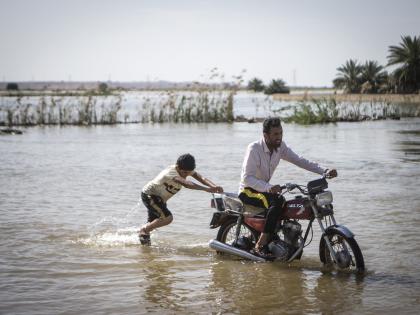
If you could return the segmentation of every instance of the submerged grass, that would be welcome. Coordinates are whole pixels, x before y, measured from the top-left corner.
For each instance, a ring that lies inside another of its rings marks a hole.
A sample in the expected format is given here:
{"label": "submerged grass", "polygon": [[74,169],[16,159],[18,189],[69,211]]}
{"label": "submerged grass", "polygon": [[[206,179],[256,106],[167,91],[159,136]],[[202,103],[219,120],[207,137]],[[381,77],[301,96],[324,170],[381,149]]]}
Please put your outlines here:
{"label": "submerged grass", "polygon": [[166,122],[182,123],[231,122],[234,120],[233,111],[233,99],[236,91],[230,90],[205,90],[200,89],[186,94],[170,91],[158,101],[153,102],[150,98],[146,98],[142,104],[139,114],[141,118],[141,122],[161,123]]}
{"label": "submerged grass", "polygon": [[[313,99],[310,101],[300,101],[290,114],[283,115],[282,119],[286,122],[290,122],[304,125],[324,123],[331,123],[343,121],[349,122],[353,122],[369,120],[394,119],[398,119],[402,117],[420,117],[420,106],[417,104],[403,104],[395,105],[388,103],[380,103],[374,102],[353,104],[355,103],[339,103],[333,98],[326,98],[324,99]],[[276,110],[277,114],[283,110]]]}
{"label": "submerged grass", "polygon": [[[112,98],[106,107],[103,103],[99,109],[97,103],[99,98],[91,96],[85,97],[78,97],[70,101],[69,98],[41,96],[35,104],[30,98],[24,104],[22,97],[18,97],[13,104],[5,105],[0,105],[0,125],[13,126],[57,125],[81,125],[104,124],[113,124],[118,123],[118,113],[121,108],[122,97],[117,96]],[[107,98],[107,96],[101,96],[102,100]]]}
{"label": "submerged grass", "polygon": [[[58,125],[86,125],[148,122],[157,123],[171,122],[176,123],[234,122],[233,110],[234,97],[242,82],[242,75],[234,77],[236,82],[228,84],[222,88],[214,84],[202,84],[197,82],[193,84],[188,91],[181,91],[173,90],[160,93],[157,98],[144,97],[137,106],[137,117],[134,117],[133,113],[121,112],[124,94],[117,94],[103,93],[99,95],[92,94],[78,95],[44,95],[32,96],[19,94],[12,96],[0,96],[0,125],[13,126]],[[218,79],[223,80],[224,76],[219,74],[216,67],[210,73],[210,80]]]}
{"label": "submerged grass", "polygon": [[313,100],[312,103],[308,103],[301,101],[293,110],[293,114],[284,118],[285,122],[292,122],[300,124],[308,124],[325,123],[336,122],[338,119],[338,113],[337,104],[334,99],[330,99],[326,100]]}

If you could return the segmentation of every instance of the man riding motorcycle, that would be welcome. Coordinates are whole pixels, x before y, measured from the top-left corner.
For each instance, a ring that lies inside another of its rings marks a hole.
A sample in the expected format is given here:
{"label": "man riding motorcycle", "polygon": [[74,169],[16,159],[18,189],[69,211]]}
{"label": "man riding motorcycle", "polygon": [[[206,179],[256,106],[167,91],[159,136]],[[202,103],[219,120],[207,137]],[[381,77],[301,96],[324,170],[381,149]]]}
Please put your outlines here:
{"label": "man riding motorcycle", "polygon": [[280,194],[282,190],[280,185],[271,185],[269,182],[273,174],[281,159],[285,160],[309,171],[319,174],[325,174],[327,178],[332,178],[338,175],[335,169],[330,170],[322,168],[316,163],[299,156],[282,141],[283,131],[279,118],[266,118],[263,123],[263,139],[249,144],[243,161],[239,191],[239,198],[243,203],[262,208],[266,215],[266,220],[263,233],[262,232],[252,252],[255,255],[265,258],[270,258],[270,254],[266,245],[269,241],[269,237],[274,233],[277,221],[281,214],[281,210],[285,201],[284,197]]}

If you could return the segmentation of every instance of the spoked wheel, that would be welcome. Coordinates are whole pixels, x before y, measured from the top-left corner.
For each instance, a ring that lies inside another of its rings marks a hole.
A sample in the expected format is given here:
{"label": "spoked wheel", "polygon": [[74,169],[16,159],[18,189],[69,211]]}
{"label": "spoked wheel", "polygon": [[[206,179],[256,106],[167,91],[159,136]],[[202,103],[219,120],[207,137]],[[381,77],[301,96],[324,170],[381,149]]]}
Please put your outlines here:
{"label": "spoked wheel", "polygon": [[363,272],[365,268],[363,256],[359,247],[356,241],[353,237],[347,237],[339,231],[335,230],[333,231],[329,231],[327,235],[331,243],[332,247],[336,254],[337,258],[337,262],[335,262],[332,256],[324,238],[321,238],[319,253],[321,262],[327,265],[332,265],[339,270],[352,271],[359,272]]}
{"label": "spoked wheel", "polygon": [[[250,249],[254,246],[257,240],[258,236],[255,232],[251,230],[246,226],[242,224],[240,227],[240,230],[238,239],[238,243],[242,242],[236,246],[234,243],[236,236],[237,222],[237,218],[231,218],[222,225],[219,230],[216,239],[221,242],[230,245],[237,247],[247,247]],[[217,252],[220,254],[222,252]]]}

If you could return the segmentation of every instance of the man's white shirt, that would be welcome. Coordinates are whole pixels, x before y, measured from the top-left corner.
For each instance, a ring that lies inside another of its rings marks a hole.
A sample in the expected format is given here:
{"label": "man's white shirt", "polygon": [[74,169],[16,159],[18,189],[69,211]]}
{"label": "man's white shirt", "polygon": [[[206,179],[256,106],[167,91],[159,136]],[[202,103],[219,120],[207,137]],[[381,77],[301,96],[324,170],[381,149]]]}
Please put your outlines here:
{"label": "man's white shirt", "polygon": [[272,186],[269,182],[273,174],[281,159],[285,160],[309,171],[319,174],[323,174],[325,170],[316,163],[308,160],[298,155],[282,141],[281,146],[271,153],[266,144],[263,137],[261,140],[249,144],[247,149],[242,167],[240,187],[238,191],[242,191],[246,187],[250,187],[260,192],[268,192]]}

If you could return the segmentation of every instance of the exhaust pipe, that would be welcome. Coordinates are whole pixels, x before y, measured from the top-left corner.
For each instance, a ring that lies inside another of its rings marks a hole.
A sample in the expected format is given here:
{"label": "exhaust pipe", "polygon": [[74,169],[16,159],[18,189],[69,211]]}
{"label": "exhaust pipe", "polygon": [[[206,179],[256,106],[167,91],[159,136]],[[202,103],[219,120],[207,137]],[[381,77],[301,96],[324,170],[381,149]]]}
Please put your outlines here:
{"label": "exhaust pipe", "polygon": [[209,243],[209,247],[216,250],[220,252],[228,253],[229,254],[234,255],[247,259],[254,261],[260,262],[264,262],[266,261],[264,258],[253,255],[243,250],[233,247],[229,245],[216,240],[211,240]]}

